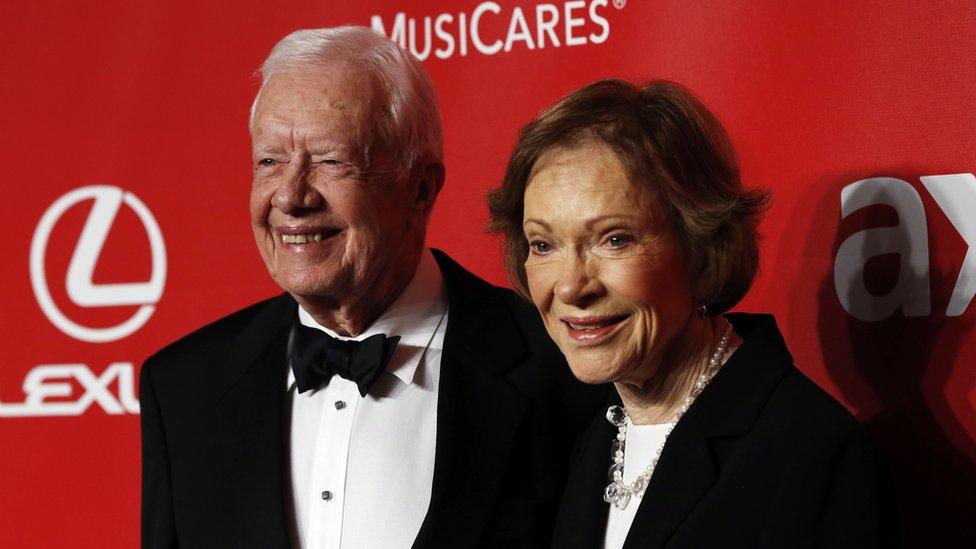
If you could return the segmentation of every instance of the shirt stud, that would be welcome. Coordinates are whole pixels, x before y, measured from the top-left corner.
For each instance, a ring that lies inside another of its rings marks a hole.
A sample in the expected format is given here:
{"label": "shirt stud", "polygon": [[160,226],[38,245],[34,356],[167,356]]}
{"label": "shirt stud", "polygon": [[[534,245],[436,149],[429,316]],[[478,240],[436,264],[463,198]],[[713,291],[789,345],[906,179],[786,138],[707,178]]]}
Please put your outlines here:
{"label": "shirt stud", "polygon": [[326,501],[327,501],[331,500],[333,496],[331,492],[332,491],[323,491],[321,494],[321,498]]}
{"label": "shirt stud", "polygon": [[340,400],[334,403],[334,405],[337,410],[341,410],[345,408],[346,407],[346,403],[344,401]]}

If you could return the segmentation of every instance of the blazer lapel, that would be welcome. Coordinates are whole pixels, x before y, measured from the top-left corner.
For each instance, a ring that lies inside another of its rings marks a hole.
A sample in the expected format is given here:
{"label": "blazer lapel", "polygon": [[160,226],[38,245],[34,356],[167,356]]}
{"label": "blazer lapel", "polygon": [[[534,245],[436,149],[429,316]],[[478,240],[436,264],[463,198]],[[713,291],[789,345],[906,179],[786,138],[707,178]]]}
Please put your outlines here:
{"label": "blazer lapel", "polygon": [[[630,505],[640,505],[625,544],[625,549],[663,546],[672,531],[714,482],[715,474],[706,440],[697,427],[683,420],[671,434],[656,471],[642,499],[633,498]],[[603,500],[603,493],[609,481],[610,445],[617,432],[602,415],[597,417],[580,439],[556,527],[553,547],[572,549],[595,549],[603,546],[610,505]],[[620,404],[619,397],[615,394],[607,405]]]}
{"label": "blazer lapel", "polygon": [[748,432],[770,393],[792,364],[792,359],[772,317],[768,315],[728,314],[727,319],[745,340],[689,409],[669,436],[625,542],[624,549],[664,547],[668,540],[721,474],[720,467],[711,450],[709,439],[736,437]]}
{"label": "blazer lapel", "polygon": [[624,549],[663,547],[672,533],[715,481],[716,473],[707,441],[698,426],[682,419],[669,436],[654,473],[642,499],[631,501],[640,505],[624,545]]}
{"label": "blazer lapel", "polygon": [[228,485],[233,487],[232,499],[237,513],[238,547],[284,548],[288,546],[284,509],[283,452],[285,442],[282,427],[282,407],[285,390],[289,328],[295,317],[295,302],[286,294],[270,302],[242,331],[236,340],[232,354],[225,359],[229,386],[217,403]]}
{"label": "blazer lapel", "polygon": [[448,322],[440,367],[437,430],[431,504],[413,547],[468,547],[475,546],[493,508],[500,479],[511,459],[514,439],[529,403],[529,399],[501,375],[527,358],[528,351],[506,308],[493,294],[491,287],[468,273],[444,255],[435,253],[445,278],[449,302]]}
{"label": "blazer lapel", "polygon": [[[601,414],[593,420],[586,430],[581,434],[573,455],[573,460],[555,529],[552,547],[563,549],[590,549],[602,547],[609,509],[608,505],[602,498],[607,483],[611,441],[617,432]],[[619,404],[619,398],[615,395],[606,405]]]}

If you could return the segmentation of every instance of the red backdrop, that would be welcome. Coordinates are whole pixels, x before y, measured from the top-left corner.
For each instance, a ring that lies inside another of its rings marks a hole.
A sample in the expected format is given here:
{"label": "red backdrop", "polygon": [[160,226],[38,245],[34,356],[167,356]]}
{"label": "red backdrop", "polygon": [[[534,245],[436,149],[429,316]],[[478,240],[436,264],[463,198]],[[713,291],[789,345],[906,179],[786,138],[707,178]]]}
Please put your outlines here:
{"label": "red backdrop", "polygon": [[963,523],[976,508],[976,336],[971,329],[976,317],[976,177],[976,63],[976,5],[971,2],[730,2],[645,0],[346,2],[130,2],[68,3],[35,0],[5,7],[0,29],[0,149],[5,196],[0,221],[6,228],[0,272],[5,289],[3,362],[0,367],[0,536],[1,547],[131,547],[137,543],[139,504],[138,408],[131,382],[148,354],[191,329],[275,292],[250,236],[247,207],[250,178],[247,112],[258,85],[253,74],[273,44],[292,29],[353,23],[375,25],[416,50],[435,80],[443,113],[448,180],[432,221],[429,241],[495,283],[504,283],[497,242],[483,234],[485,190],[497,184],[519,127],[560,96],[597,78],[672,79],[696,91],[725,124],[738,148],[745,182],[773,189],[776,202],[763,223],[762,273],[740,309],[775,312],[800,368],[865,421],[890,459],[907,537],[914,546],[975,537]]}

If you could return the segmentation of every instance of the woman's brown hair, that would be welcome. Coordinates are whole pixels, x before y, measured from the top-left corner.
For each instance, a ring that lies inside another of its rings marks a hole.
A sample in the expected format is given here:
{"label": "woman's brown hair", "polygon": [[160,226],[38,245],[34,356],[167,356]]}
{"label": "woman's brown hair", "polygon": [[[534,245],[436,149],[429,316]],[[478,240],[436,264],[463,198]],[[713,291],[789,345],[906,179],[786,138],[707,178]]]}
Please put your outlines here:
{"label": "woman's brown hair", "polygon": [[673,82],[655,81],[639,87],[621,80],[600,80],[575,91],[546,110],[520,131],[519,139],[509,161],[501,186],[488,194],[489,231],[504,236],[505,267],[517,292],[528,298],[525,264],[529,249],[522,228],[525,191],[537,160],[547,151],[593,141],[604,144],[614,151],[626,168],[631,182],[649,191],[686,249],[693,286],[702,290],[698,298],[711,314],[723,313],[738,303],[748,290],[758,268],[758,237],[756,226],[769,201],[769,191],[743,189],[734,150],[723,128],[713,115],[689,90]]}

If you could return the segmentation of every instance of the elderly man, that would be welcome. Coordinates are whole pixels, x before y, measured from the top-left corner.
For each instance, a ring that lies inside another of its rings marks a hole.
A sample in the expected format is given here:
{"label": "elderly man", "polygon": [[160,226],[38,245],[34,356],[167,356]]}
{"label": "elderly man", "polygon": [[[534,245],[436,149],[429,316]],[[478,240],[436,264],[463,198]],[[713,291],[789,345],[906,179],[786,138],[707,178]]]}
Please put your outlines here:
{"label": "elderly man", "polygon": [[367,548],[412,547],[537,547],[546,545],[567,470],[571,441],[601,396],[575,383],[533,311],[509,291],[496,288],[473,276],[442,253],[425,249],[426,223],[444,179],[440,122],[432,82],[420,63],[380,35],[360,26],[295,32],[280,41],[262,67],[262,86],[252,110],[253,182],[250,205],[253,234],[270,274],[286,293],[237,312],[168,346],[145,362],[141,379],[143,443],[143,547]]}

